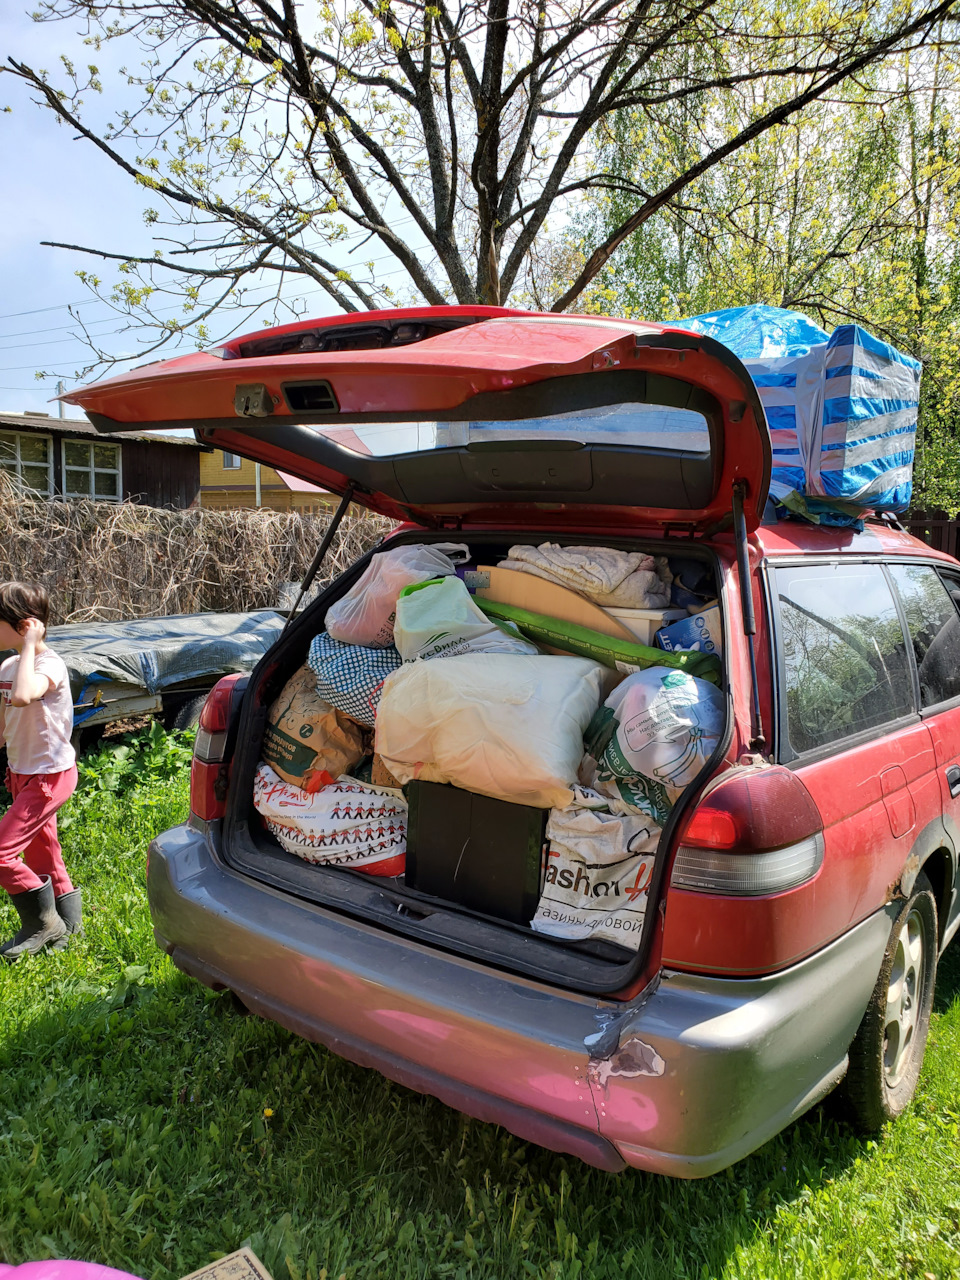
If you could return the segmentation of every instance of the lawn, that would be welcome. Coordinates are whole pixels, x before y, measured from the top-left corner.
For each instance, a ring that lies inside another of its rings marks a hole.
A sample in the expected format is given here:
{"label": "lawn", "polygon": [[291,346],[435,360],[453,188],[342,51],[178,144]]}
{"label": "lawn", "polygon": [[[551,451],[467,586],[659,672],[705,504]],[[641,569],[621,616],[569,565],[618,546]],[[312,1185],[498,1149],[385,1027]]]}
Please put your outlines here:
{"label": "lawn", "polygon": [[[88,766],[84,792],[65,810],[68,863],[88,896],[87,936],[70,950],[0,970],[0,1258],[14,1262],[57,1255],[92,1259],[159,1280],[175,1278],[248,1241],[278,1280],[368,1280],[398,1277],[512,1278],[735,1277],[960,1276],[960,1066],[960,947],[942,962],[937,1009],[918,1097],[906,1116],[874,1142],[855,1137],[821,1106],[751,1158],[709,1181],[682,1183],[632,1172],[613,1177],[525,1144],[235,1010],[228,996],[213,995],[183,976],[155,949],[143,889],[145,848],[151,834],[184,817],[188,798],[183,744],[157,736],[122,757]],[[11,933],[14,912],[0,904],[0,927]]]}

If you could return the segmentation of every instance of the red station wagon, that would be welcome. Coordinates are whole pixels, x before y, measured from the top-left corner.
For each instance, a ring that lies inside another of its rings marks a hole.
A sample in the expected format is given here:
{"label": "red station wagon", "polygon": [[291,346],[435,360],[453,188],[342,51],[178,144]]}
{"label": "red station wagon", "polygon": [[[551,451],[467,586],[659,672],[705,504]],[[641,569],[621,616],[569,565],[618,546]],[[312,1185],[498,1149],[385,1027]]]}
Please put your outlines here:
{"label": "red station wagon", "polygon": [[148,889],[157,940],[178,967],[214,989],[231,989],[249,1009],[473,1116],[609,1171],[629,1166],[681,1177],[707,1176],[744,1157],[840,1085],[853,1122],[869,1131],[903,1111],[915,1089],[926,1041],[938,956],[960,924],[956,890],[960,817],[960,565],[879,518],[859,532],[764,520],[770,469],[770,437],[754,385],[738,359],[713,340],[674,328],[623,320],[453,306],[361,314],[288,325],[111,379],[68,396],[102,429],[193,427],[202,441],[295,474],[344,498],[398,522],[381,547],[455,540],[468,545],[476,563],[497,564],[515,542],[614,546],[699,562],[714,580],[722,618],[726,724],[717,749],[671,810],[657,850],[639,950],[598,942],[565,942],[447,901],[408,893],[403,880],[307,864],[282,849],[253,811],[252,790],[269,704],[303,659],[329,608],[360,577],[371,556],[363,557],[295,618],[251,676],[225,678],[207,699],[195,747],[189,821],[155,839],[149,850]]}

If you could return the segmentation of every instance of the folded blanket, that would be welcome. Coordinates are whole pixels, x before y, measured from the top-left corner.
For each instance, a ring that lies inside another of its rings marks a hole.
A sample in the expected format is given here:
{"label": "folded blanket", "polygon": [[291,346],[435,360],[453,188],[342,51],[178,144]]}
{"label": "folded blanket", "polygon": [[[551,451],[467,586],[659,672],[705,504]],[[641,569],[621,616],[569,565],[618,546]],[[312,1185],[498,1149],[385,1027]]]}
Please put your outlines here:
{"label": "folded blanket", "polygon": [[545,542],[538,547],[517,544],[510,548],[507,560],[500,563],[502,568],[529,573],[574,590],[599,605],[614,608],[654,609],[668,607],[670,599],[669,572],[664,582],[653,556],[601,547],[581,546],[564,547]]}

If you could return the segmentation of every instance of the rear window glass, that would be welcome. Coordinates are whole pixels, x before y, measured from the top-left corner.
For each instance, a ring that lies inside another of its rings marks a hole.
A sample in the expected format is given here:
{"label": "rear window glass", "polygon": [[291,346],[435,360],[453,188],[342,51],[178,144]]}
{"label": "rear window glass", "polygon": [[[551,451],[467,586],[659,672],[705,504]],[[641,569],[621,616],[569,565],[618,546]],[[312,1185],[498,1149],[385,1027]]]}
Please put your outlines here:
{"label": "rear window glass", "polygon": [[960,695],[960,616],[942,581],[931,567],[918,565],[900,565],[889,567],[903,606],[918,667],[922,706],[926,708]]}
{"label": "rear window glass", "polygon": [[889,584],[880,565],[841,565],[779,568],[775,572],[783,647],[787,733],[793,751],[800,754],[898,719],[913,710],[912,679],[901,624]]}
{"label": "rear window glass", "polygon": [[587,444],[603,444],[682,451],[707,452],[710,448],[709,425],[704,415],[693,410],[642,403],[621,403],[540,417],[497,421],[356,423],[313,427],[318,433],[355,452],[378,456],[386,456],[497,441],[553,440]]}

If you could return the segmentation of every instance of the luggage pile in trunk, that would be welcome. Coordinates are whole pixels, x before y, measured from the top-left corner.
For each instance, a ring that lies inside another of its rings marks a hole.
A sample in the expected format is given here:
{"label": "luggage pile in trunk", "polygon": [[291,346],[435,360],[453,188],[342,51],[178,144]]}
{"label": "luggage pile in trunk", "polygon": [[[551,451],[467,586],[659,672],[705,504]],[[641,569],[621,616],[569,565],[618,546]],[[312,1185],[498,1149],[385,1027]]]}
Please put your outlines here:
{"label": "luggage pile in trunk", "polygon": [[308,863],[388,880],[414,902],[438,902],[567,942],[600,940],[637,951],[660,833],[673,805],[711,756],[723,732],[725,705],[719,687],[721,642],[714,576],[703,561],[591,546],[514,545],[493,564],[475,563],[468,545],[405,544],[375,555],[353,587],[326,609],[325,628],[311,640],[306,659],[271,704],[253,790],[254,809],[282,849]]}

